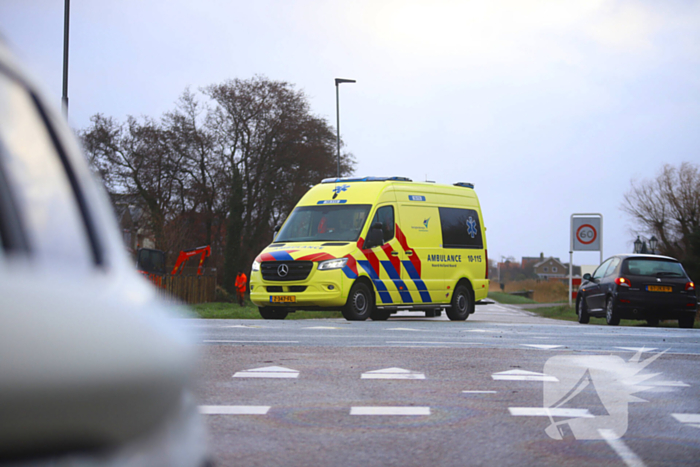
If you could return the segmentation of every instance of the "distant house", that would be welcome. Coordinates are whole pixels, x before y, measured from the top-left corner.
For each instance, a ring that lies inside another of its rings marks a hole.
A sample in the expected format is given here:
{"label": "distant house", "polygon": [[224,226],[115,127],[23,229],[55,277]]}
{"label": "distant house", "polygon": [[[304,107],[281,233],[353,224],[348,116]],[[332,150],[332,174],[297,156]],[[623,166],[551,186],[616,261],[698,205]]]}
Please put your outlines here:
{"label": "distant house", "polygon": [[558,258],[550,257],[541,260],[534,265],[534,271],[540,279],[546,280],[553,279],[564,279],[568,278],[568,265],[564,264]]}
{"label": "distant house", "polygon": [[119,225],[121,230],[124,243],[127,249],[134,255],[139,248],[155,248],[155,239],[148,226],[146,211],[141,205],[140,200],[133,196],[112,194],[111,199]]}

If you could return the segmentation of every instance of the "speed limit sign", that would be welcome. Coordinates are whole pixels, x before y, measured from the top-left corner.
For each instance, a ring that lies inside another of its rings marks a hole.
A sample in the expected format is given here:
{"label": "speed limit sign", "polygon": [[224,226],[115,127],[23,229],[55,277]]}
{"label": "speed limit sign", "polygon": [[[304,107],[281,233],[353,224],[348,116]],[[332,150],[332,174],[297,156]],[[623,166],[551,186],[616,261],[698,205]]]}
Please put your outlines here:
{"label": "speed limit sign", "polygon": [[602,234],[601,229],[601,217],[574,217],[572,220],[572,233],[573,237],[572,242],[574,251],[600,251],[600,239]]}

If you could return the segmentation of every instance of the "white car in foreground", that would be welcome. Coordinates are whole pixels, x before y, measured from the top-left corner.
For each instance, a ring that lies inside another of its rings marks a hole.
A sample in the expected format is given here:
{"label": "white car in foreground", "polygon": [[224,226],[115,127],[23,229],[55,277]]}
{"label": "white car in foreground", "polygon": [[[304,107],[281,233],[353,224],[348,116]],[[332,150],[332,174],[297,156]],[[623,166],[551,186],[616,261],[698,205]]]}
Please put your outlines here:
{"label": "white car in foreground", "polygon": [[207,466],[204,426],[191,391],[197,356],[194,340],[175,318],[178,310],[158,299],[153,289],[136,272],[125,251],[107,196],[95,181],[68,125],[58,112],[49,106],[0,40],[0,465]]}

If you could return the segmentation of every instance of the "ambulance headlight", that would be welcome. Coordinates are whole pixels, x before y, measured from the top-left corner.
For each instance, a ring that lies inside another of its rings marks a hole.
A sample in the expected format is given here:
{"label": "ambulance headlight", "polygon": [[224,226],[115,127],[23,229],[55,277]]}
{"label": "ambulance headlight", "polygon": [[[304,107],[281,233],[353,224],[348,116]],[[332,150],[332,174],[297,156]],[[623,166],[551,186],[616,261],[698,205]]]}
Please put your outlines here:
{"label": "ambulance headlight", "polygon": [[319,261],[318,270],[330,270],[342,268],[346,265],[348,258],[340,258],[338,259],[333,259],[320,262]]}
{"label": "ambulance headlight", "polygon": [[255,260],[252,264],[251,270],[254,271],[259,271],[260,269],[260,263],[256,261]]}

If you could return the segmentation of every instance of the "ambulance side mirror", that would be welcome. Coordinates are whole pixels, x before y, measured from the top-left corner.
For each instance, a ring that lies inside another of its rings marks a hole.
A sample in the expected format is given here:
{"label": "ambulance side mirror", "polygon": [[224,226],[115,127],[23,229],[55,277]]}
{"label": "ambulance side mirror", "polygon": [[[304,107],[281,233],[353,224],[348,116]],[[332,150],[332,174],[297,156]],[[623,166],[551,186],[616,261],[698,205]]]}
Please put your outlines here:
{"label": "ambulance side mirror", "polygon": [[364,242],[363,249],[370,249],[383,244],[383,224],[380,222],[375,222],[371,227]]}

